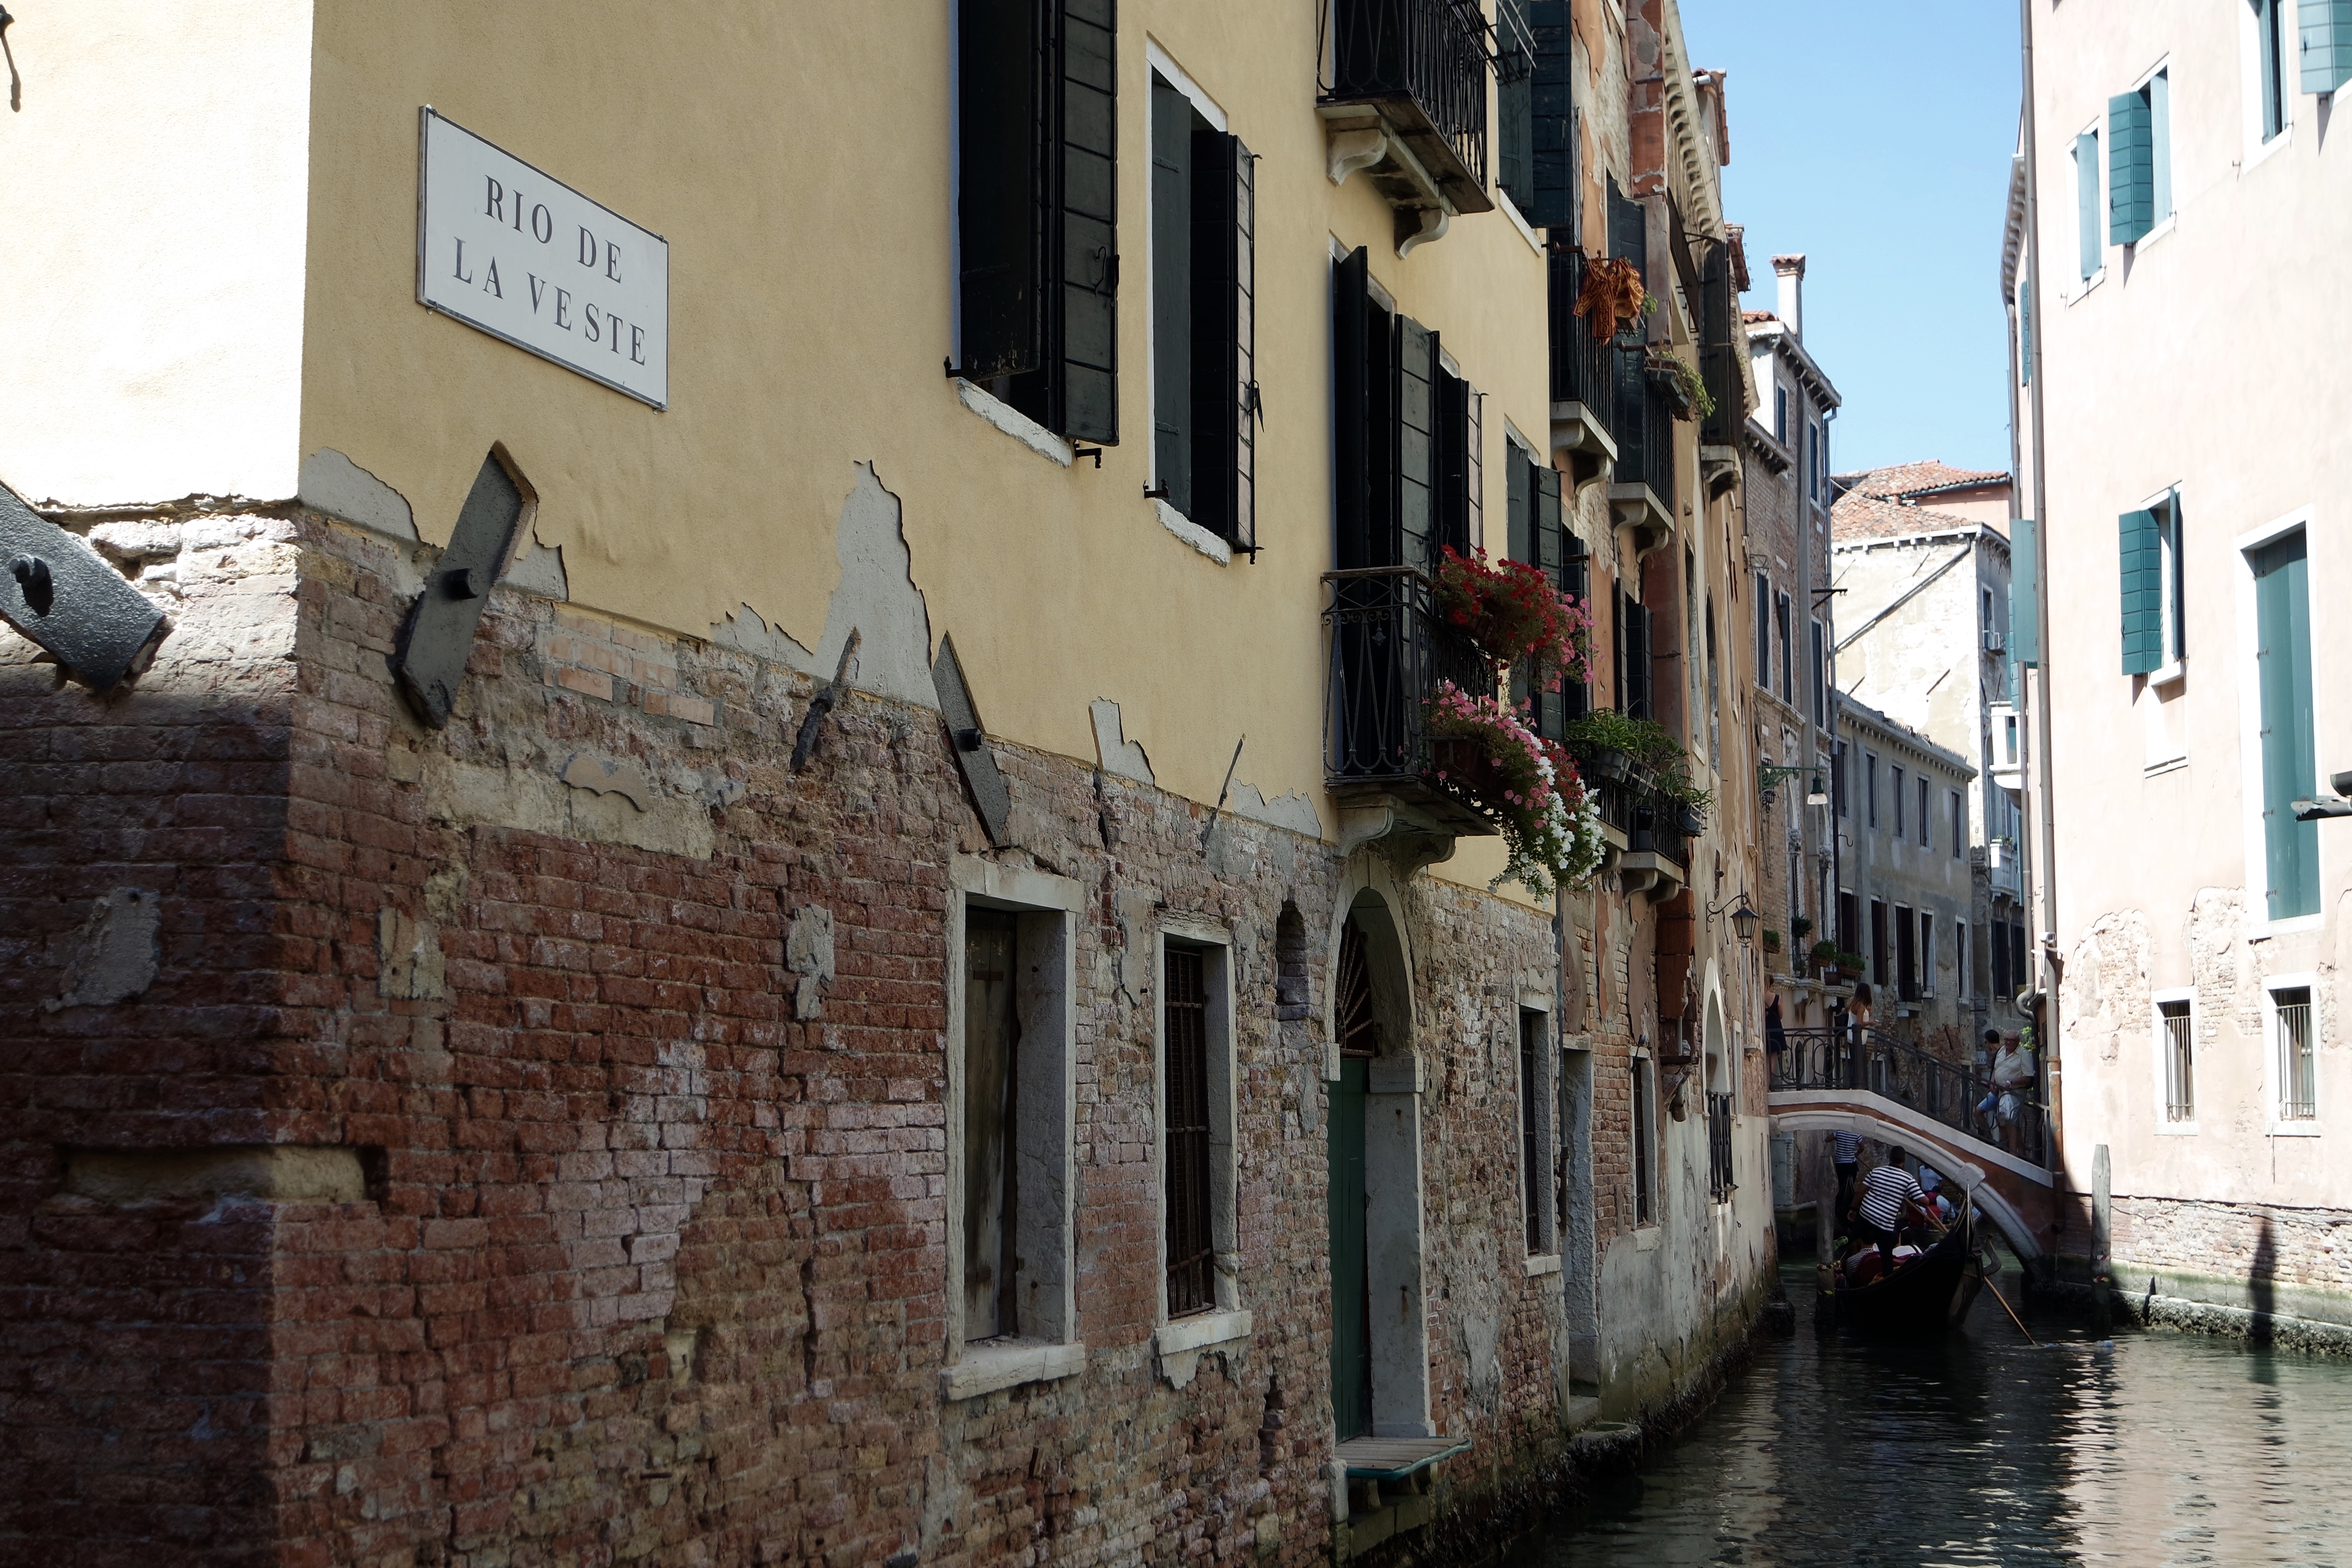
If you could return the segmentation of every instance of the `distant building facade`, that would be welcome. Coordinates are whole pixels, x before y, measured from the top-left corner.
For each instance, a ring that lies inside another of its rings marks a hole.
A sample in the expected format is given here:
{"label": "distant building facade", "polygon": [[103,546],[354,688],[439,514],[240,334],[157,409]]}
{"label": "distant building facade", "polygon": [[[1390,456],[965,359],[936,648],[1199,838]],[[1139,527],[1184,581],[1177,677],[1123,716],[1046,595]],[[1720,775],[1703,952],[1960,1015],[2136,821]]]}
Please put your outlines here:
{"label": "distant building facade", "polygon": [[2352,162],[2330,121],[2352,77],[2352,13],[2325,0],[2086,8],[2033,3],[2022,149],[2002,248],[2024,504],[2045,594],[2023,763],[2032,810],[2056,821],[2032,987],[2046,992],[2067,1203],[2054,1247],[2071,1271],[2104,1274],[2135,1310],[2305,1342],[2352,1342],[2352,1282],[2340,1239],[2352,1226],[2352,1069],[2345,1069],[2352,823],[2297,821],[2296,805],[2352,763],[2352,689],[2326,656],[2325,607],[2352,598],[2352,420],[2341,284],[2352,238]]}
{"label": "distant building facade", "polygon": [[1958,802],[1972,889],[1967,918],[1952,935],[1958,996],[1979,1047],[1984,1029],[2016,1030],[2023,1023],[2015,997],[2024,988],[2030,832],[2019,801],[2017,773],[2003,765],[2017,745],[2011,615],[2011,550],[2007,530],[2013,486],[2008,473],[1963,470],[1930,460],[1837,477],[1832,552],[1840,617],[1835,660],[1840,689],[1966,759],[1973,777]]}
{"label": "distant building facade", "polygon": [[1745,542],[1751,613],[1742,631],[1751,646],[1755,742],[1761,781],[1759,857],[1764,873],[1760,910],[1780,949],[1767,958],[1778,979],[1787,1026],[1820,1026],[1828,1023],[1829,1003],[1806,962],[1809,949],[1834,931],[1836,877],[1826,795],[1833,741],[1832,605],[1830,578],[1832,489],[1827,470],[1827,430],[1842,401],[1836,389],[1802,342],[1804,256],[1774,257],[1778,310],[1750,310],[1745,316],[1758,405],[1745,429]]}

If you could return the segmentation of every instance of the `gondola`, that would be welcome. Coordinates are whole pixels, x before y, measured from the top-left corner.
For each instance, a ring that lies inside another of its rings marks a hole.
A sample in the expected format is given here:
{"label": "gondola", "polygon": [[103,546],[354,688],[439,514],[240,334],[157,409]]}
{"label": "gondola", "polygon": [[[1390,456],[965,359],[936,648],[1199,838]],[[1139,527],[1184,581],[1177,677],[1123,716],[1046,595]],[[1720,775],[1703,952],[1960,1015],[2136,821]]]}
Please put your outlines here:
{"label": "gondola", "polygon": [[1840,1266],[1831,1268],[1836,1321],[1840,1326],[1868,1336],[1920,1338],[1942,1334],[1959,1325],[1991,1270],[1979,1253],[1974,1234],[1972,1205],[1964,1205],[1960,1218],[1922,1255],[1863,1287],[1848,1287]]}

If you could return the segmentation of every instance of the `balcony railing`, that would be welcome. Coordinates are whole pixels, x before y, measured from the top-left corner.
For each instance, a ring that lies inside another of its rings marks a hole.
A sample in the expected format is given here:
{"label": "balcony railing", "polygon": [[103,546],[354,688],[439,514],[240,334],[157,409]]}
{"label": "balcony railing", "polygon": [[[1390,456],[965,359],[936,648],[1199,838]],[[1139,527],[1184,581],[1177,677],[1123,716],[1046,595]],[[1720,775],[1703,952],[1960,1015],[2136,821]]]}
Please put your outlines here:
{"label": "balcony railing", "polygon": [[[1460,776],[1471,758],[1451,759],[1454,743],[1431,734],[1427,705],[1444,680],[1476,697],[1493,689],[1492,669],[1477,648],[1437,614],[1432,580],[1413,566],[1344,570],[1325,574],[1332,597],[1323,616],[1328,640],[1329,674],[1325,727],[1327,785],[1336,794],[1384,793],[1412,800],[1462,831],[1493,831]],[[1440,780],[1441,770],[1457,776]]]}
{"label": "balcony railing", "polygon": [[1588,319],[1574,315],[1574,306],[1585,284],[1589,263],[1581,249],[1560,247],[1549,252],[1549,304],[1550,362],[1550,401],[1555,405],[1580,403],[1606,429],[1614,429],[1616,350],[1612,340],[1598,339],[1589,329]]}
{"label": "balcony railing", "polygon": [[1488,43],[1486,26],[1476,0],[1329,0],[1332,78],[1322,96],[1325,104],[1379,103],[1399,128],[1451,196],[1457,183],[1466,183],[1472,200],[1455,202],[1460,211],[1486,210]]}
{"label": "balcony railing", "polygon": [[1988,1077],[1871,1029],[1787,1030],[1786,1048],[1775,1053],[1769,1086],[1775,1090],[1864,1090],[1893,1100],[1931,1120],[2038,1164],[2047,1165],[2046,1114],[2032,1084],[2009,1091],[1996,1090]]}
{"label": "balcony railing", "polygon": [[1649,489],[1669,518],[1675,509],[1675,417],[1670,402],[1648,365],[1646,351],[1639,347],[1618,348],[1616,416],[1614,428],[1619,447],[1614,480],[1620,486],[1639,484]]}

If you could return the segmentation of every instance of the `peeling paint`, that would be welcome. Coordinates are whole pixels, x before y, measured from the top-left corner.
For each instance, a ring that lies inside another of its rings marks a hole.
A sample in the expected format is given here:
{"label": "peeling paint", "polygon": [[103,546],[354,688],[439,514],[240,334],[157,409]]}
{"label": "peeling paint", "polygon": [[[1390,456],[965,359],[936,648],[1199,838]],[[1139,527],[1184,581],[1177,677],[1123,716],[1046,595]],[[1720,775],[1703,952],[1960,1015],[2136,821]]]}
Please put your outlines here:
{"label": "peeling paint", "polygon": [[796,910],[788,928],[785,951],[787,970],[798,976],[794,1016],[803,1022],[823,1017],[820,986],[835,980],[835,965],[833,915],[828,909],[810,904]]}
{"label": "peeling paint", "polygon": [[398,999],[427,999],[446,996],[446,959],[434,928],[394,909],[385,908],[379,914],[379,958],[378,990],[383,996]]}
{"label": "peeling paint", "polygon": [[298,500],[313,509],[402,542],[415,544],[421,542],[409,502],[398,491],[332,447],[322,447],[302,461],[298,482]]}
{"label": "peeling paint", "polygon": [[646,811],[653,790],[641,766],[632,762],[617,762],[584,752],[572,755],[566,763],[560,774],[562,781],[572,787],[596,793],[619,795],[628,799],[639,811]]}
{"label": "peeling paint", "polygon": [[1122,710],[1117,702],[1105,699],[1096,699],[1089,707],[1101,769],[1106,773],[1149,785],[1157,785],[1148,755],[1140,743],[1124,738]]}
{"label": "peeling paint", "polygon": [[1302,793],[1296,792],[1267,800],[1255,784],[1236,780],[1232,787],[1226,808],[1229,813],[1318,838],[1323,836],[1323,824],[1312,802]]}

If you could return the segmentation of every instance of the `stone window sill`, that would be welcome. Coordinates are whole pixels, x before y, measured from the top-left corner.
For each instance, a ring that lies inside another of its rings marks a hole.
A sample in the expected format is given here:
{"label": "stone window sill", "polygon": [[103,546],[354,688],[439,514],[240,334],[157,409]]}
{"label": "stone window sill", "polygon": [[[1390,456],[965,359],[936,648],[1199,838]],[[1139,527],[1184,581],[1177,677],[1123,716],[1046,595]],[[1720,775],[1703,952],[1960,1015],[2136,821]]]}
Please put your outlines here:
{"label": "stone window sill", "polygon": [[1231,547],[1227,542],[1196,524],[1165,500],[1155,498],[1152,502],[1158,521],[1168,531],[1203,556],[1222,565],[1230,565],[1232,557]]}
{"label": "stone window sill", "polygon": [[1549,1254],[1525,1258],[1524,1263],[1526,1277],[1532,1278],[1558,1274],[1562,1270],[1563,1261],[1560,1254]]}
{"label": "stone window sill", "polygon": [[964,1345],[960,1362],[942,1369],[942,1395],[948,1401],[966,1400],[1025,1383],[1055,1381],[1076,1375],[1085,1367],[1087,1352],[1084,1342],[1060,1343],[1019,1340],[972,1342]]}
{"label": "stone window sill", "polygon": [[992,425],[1061,467],[1069,468],[1075,460],[1072,445],[968,379],[960,376],[954,379],[957,394],[961,404]]}
{"label": "stone window sill", "polygon": [[1235,1350],[1247,1344],[1253,1331],[1253,1314],[1248,1309],[1217,1312],[1202,1312],[1166,1322],[1154,1334],[1154,1347],[1161,1373],[1174,1387],[1184,1387],[1192,1380],[1201,1354]]}

